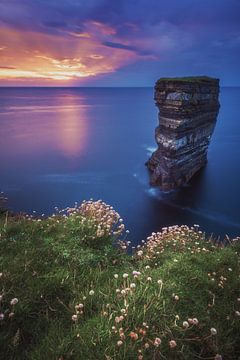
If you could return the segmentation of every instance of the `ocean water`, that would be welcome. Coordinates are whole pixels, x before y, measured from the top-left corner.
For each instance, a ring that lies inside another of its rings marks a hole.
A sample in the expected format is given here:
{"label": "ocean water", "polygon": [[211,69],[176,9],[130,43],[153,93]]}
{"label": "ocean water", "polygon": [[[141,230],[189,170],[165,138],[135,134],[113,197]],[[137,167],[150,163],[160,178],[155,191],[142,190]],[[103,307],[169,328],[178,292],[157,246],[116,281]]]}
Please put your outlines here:
{"label": "ocean water", "polygon": [[129,238],[137,244],[153,231],[158,231],[164,226],[179,224],[199,224],[203,231],[219,237],[240,235],[240,88],[221,88],[220,100],[221,106],[215,131],[209,149],[207,166],[193,178],[189,185],[175,192],[163,193],[158,189],[149,186],[149,175],[144,163],[156,147],[154,137],[154,130],[157,125],[157,111],[153,99],[153,90],[149,88],[0,88],[0,163],[1,167],[0,188],[8,198],[8,206],[14,211],[33,212],[51,214],[56,206],[63,208],[86,199],[101,199],[110,204],[120,213],[130,233]]}

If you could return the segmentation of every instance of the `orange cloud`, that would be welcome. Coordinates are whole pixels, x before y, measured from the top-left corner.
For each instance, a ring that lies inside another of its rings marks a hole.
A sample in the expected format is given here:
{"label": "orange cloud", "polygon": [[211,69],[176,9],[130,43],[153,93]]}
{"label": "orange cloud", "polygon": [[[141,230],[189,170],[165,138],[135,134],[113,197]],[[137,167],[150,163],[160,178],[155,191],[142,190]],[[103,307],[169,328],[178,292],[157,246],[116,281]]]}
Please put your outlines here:
{"label": "orange cloud", "polygon": [[56,35],[23,30],[19,31],[8,28],[1,29],[0,50],[0,84],[28,81],[31,83],[44,84],[46,81],[54,83],[74,81],[89,78],[116,71],[120,67],[130,63],[136,60],[139,56],[133,51],[129,51],[122,49],[107,47],[103,43],[107,36],[115,34],[115,30],[109,26],[96,22],[89,21],[86,25],[87,31],[77,35],[72,36],[68,34],[61,36]]}

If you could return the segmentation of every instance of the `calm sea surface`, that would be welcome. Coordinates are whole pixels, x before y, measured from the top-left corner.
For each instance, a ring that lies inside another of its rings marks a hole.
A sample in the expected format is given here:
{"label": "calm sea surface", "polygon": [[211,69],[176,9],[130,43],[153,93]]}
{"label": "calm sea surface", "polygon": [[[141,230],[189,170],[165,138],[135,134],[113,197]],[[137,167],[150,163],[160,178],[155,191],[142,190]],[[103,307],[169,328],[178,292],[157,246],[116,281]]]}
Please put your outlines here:
{"label": "calm sea surface", "polygon": [[196,176],[187,187],[175,192],[167,194],[149,186],[148,172],[144,164],[155,147],[154,130],[157,124],[157,110],[154,105],[152,88],[0,88],[0,163],[1,167],[0,190],[4,191],[9,200],[8,205],[13,210],[48,214],[53,212],[55,206],[62,208],[86,199],[101,199],[110,204],[121,214],[134,242],[139,242],[153,231],[159,230],[164,226],[179,224],[199,224],[205,232],[222,236],[226,233],[233,237],[240,234],[240,88],[221,88],[221,107],[218,120],[209,150],[208,163],[205,169]]}

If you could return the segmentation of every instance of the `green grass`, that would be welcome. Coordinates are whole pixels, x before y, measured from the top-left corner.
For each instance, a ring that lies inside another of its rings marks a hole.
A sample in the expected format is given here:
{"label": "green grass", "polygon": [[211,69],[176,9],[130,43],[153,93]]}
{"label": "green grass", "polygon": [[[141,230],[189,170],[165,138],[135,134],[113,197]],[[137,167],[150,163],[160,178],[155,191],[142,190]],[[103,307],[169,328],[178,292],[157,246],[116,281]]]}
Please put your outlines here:
{"label": "green grass", "polygon": [[217,79],[206,76],[193,76],[191,77],[174,77],[164,78],[164,77],[159,79],[158,82],[161,81],[165,81],[169,82],[173,81],[173,82],[177,81],[184,82],[197,83],[195,82],[202,83],[217,80]]}
{"label": "green grass", "polygon": [[[94,210],[85,212],[73,211],[70,216],[59,215],[40,220],[23,217],[8,217],[4,213],[0,218],[1,247],[0,264],[0,293],[2,297],[0,313],[4,314],[4,318],[0,323],[0,359],[62,360],[73,359],[79,360],[104,359],[218,359],[217,353],[225,359],[240,359],[240,336],[240,273],[239,256],[240,248],[237,241],[225,248],[213,246],[197,228],[191,229],[184,227],[166,229],[160,234],[153,234],[145,245],[132,256],[128,255],[122,250],[123,242],[120,247],[112,246],[118,236],[112,232],[97,234],[97,228],[100,222],[99,213],[95,216]],[[192,324],[187,328],[183,328],[183,322],[196,317],[198,324]],[[161,338],[161,344],[157,348],[154,344],[156,338]],[[178,345],[172,348],[168,345],[172,339]],[[15,297],[19,302],[15,305],[9,304]],[[216,335],[211,334],[210,328],[218,330]],[[76,315],[77,321],[72,320],[72,315]]]}

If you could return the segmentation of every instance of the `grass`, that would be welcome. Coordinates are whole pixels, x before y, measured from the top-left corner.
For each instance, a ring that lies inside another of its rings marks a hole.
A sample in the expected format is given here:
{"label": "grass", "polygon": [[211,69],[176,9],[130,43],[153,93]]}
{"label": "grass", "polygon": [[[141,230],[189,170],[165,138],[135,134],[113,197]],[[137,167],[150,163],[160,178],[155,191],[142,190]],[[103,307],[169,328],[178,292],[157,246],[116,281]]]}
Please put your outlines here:
{"label": "grass", "polygon": [[218,80],[217,79],[206,76],[193,76],[191,77],[177,77],[161,78],[157,81],[165,81],[169,82],[173,81],[173,82],[177,81],[195,83],[197,82],[202,83],[212,81]]}
{"label": "grass", "polygon": [[[90,202],[47,218],[37,219],[30,216],[9,216],[5,213],[0,216],[1,247],[0,264],[0,320],[0,359],[62,360],[73,359],[81,360],[102,359],[156,359],[240,359],[240,270],[239,257],[240,247],[237,240],[226,247],[214,246],[197,227],[178,226],[163,229],[161,233],[152,234],[141,247],[137,248],[134,256],[127,255],[127,236],[121,218],[112,208],[101,202]],[[120,239],[125,240],[119,242],[119,246],[111,246]]]}

